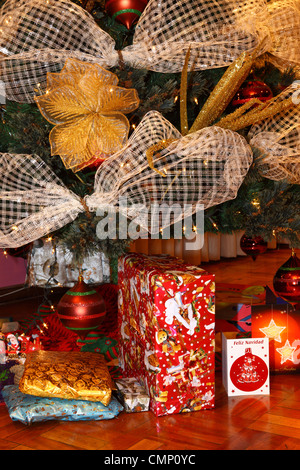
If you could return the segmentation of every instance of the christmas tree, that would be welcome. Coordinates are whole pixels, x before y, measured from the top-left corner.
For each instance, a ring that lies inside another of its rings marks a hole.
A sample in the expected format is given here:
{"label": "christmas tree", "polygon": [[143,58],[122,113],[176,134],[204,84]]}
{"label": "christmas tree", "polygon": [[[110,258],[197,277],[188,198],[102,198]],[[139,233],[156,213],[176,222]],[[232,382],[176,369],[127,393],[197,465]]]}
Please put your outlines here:
{"label": "christmas tree", "polygon": [[[126,48],[135,47],[134,36],[140,15],[147,2],[132,1],[132,8],[126,12],[120,10],[119,1],[74,0],[73,5],[83,10],[94,21],[95,25],[110,36],[115,43],[115,51],[119,51],[119,59],[109,69],[117,77],[119,89],[136,90],[140,103],[126,114],[130,127],[128,137],[130,137],[148,112],[158,112],[184,136],[184,126],[192,131],[214,125],[233,130],[249,142],[249,132],[255,124],[260,122],[266,111],[271,109],[264,106],[269,100],[274,106],[274,115],[282,111],[276,98],[291,86],[297,78],[297,60],[277,60],[267,51],[254,57],[237,87],[234,75],[229,75],[230,63],[234,63],[241,56],[236,53],[236,59],[230,57],[228,63],[204,67],[200,70],[193,67],[194,51],[184,50],[186,64],[175,71],[163,62],[160,71],[135,66],[124,58]],[[260,169],[265,168],[264,154],[255,144],[250,145],[253,153],[253,161],[235,197],[223,202],[211,205],[205,209],[205,231],[227,233],[243,229],[249,237],[261,236],[266,242],[278,235],[288,239],[293,247],[300,247],[299,232],[300,227],[299,206],[300,201],[298,159],[297,148],[293,154],[295,164],[291,172],[295,178],[286,176],[278,179],[271,179]],[[47,103],[37,100],[30,103],[9,97],[1,109],[0,142],[2,153],[38,155],[72,193],[82,199],[94,191],[95,174],[101,167],[104,153],[96,149],[90,163],[75,171],[67,166],[59,153],[54,155],[49,136],[55,125],[47,119],[48,113]],[[88,210],[82,212],[70,222],[48,235],[74,253],[74,262],[80,264],[85,256],[101,250],[113,259],[128,249],[130,240],[117,237],[99,240],[96,233],[96,227],[102,216]],[[216,92],[222,92],[223,83],[227,86],[225,105],[220,106],[221,100],[213,102]],[[186,31],[191,27],[184,23],[184,13],[178,9],[176,22]],[[241,37],[234,37],[228,56],[234,51],[236,44],[240,45]],[[168,2],[169,5],[200,4],[204,2]],[[209,19],[210,26],[219,21],[217,16],[221,12],[215,12],[216,16]],[[241,106],[249,105],[249,114],[240,112]],[[64,9],[70,9],[71,2],[61,1]],[[205,105],[219,103],[206,112]],[[35,89],[36,96],[44,96],[45,92]],[[32,49],[27,45],[28,55],[33,54]],[[269,2],[271,14],[274,2]],[[168,40],[168,47],[172,48],[172,41]],[[1,1],[2,8],[9,3]],[[33,24],[29,33],[34,34]],[[227,92],[234,90],[233,97]],[[231,25],[227,21],[225,30]],[[212,110],[219,111],[215,116]],[[215,55],[212,47],[211,56]],[[152,170],[157,170],[154,163]],[[30,21],[26,27],[30,29]],[[254,47],[249,47],[251,53]]]}

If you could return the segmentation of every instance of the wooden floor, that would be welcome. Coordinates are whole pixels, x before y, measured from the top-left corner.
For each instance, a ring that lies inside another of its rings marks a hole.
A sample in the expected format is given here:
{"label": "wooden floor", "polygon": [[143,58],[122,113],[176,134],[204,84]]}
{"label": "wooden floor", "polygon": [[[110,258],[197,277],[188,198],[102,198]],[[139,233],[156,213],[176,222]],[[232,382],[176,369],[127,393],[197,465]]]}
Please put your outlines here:
{"label": "wooden floor", "polygon": [[[146,412],[130,414],[123,412],[115,419],[108,421],[70,422],[54,421],[26,426],[21,423],[11,421],[5,406],[0,406],[0,449],[5,450],[105,450],[105,455],[112,455],[108,451],[124,450],[175,451],[190,450],[300,450],[300,374],[292,375],[271,375],[271,392],[269,396],[227,397],[222,385],[220,373],[216,373],[216,400],[215,409],[156,418],[151,412]],[[253,262],[251,258],[242,257],[202,265],[208,270],[216,274],[216,282],[224,282],[272,286],[272,280],[276,271],[290,255],[290,249],[270,250]]]}

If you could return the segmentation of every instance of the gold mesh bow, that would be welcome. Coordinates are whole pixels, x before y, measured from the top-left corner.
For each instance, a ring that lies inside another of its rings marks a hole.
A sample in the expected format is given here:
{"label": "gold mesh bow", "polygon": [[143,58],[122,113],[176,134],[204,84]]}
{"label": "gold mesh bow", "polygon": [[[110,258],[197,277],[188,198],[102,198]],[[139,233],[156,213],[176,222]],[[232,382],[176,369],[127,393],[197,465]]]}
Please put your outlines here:
{"label": "gold mesh bow", "polygon": [[136,109],[140,103],[136,89],[126,89],[117,86],[118,80],[117,76],[107,71],[97,64],[92,64],[73,59],[68,59],[60,73],[47,73],[47,90],[45,94],[35,98],[41,113],[50,123],[55,125],[49,136],[52,155],[60,155],[66,168],[70,168],[75,172],[90,164],[101,155],[102,158],[118,151],[124,146],[127,140],[129,131],[129,122],[123,113],[128,113]]}

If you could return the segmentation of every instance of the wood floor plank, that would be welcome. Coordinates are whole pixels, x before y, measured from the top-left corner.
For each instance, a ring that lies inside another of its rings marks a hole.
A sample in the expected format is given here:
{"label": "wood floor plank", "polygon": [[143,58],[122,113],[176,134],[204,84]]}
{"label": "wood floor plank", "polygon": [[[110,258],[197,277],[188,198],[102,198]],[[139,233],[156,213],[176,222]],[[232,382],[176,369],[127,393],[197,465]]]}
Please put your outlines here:
{"label": "wood floor plank", "polygon": [[27,447],[23,445],[20,445],[16,447],[12,450],[23,450],[21,451],[26,450],[36,450],[29,447]]}
{"label": "wood floor plank", "polygon": [[299,411],[300,409],[300,403],[299,401],[295,401],[292,397],[291,399],[284,400],[280,402],[280,406],[282,407],[286,407],[286,408]]}
{"label": "wood floor plank", "polygon": [[212,433],[208,428],[204,426],[204,422],[195,418],[195,422],[190,415],[195,413],[187,413],[187,417],[192,419],[183,421],[170,416],[160,418],[156,428],[150,427],[144,429],[149,437],[160,440],[169,440],[177,444],[177,446],[182,445],[182,449],[188,449],[189,446],[202,448],[213,449],[218,448],[224,441],[226,437],[225,437],[215,424],[212,424],[210,419],[210,426],[215,429]]}
{"label": "wood floor plank", "polygon": [[[91,421],[89,427],[86,427],[84,433],[80,433],[79,429],[76,425],[78,423],[64,423],[59,426],[59,428],[67,432],[74,432],[81,435],[94,439],[104,441],[106,450],[121,450],[134,445],[143,437],[145,436],[145,432],[143,427],[138,433],[134,427],[131,431],[124,432],[122,427],[116,426],[116,422],[114,429],[112,426],[108,431],[100,426],[106,424],[106,421]],[[74,430],[72,430],[72,424],[75,424]]]}
{"label": "wood floor plank", "polygon": [[16,447],[16,443],[10,441],[5,439],[0,439],[0,450],[12,450]]}
{"label": "wood floor plank", "polygon": [[150,439],[142,439],[132,446],[127,448],[129,449],[127,450],[154,450],[161,449],[163,446],[163,442],[158,441]]}
{"label": "wood floor plank", "polygon": [[14,444],[14,446],[20,445],[24,445],[35,450],[74,450],[74,447],[65,444],[61,442],[56,442],[52,440],[44,438],[41,434],[53,429],[54,431],[58,424],[54,421],[48,421],[50,422],[38,423],[28,426],[23,425],[23,429],[11,435],[7,438]]}
{"label": "wood floor plank", "polygon": [[268,420],[270,421],[266,421],[258,420],[250,424],[249,427],[251,429],[260,431],[266,433],[276,434],[281,436],[292,437],[297,438],[295,439],[300,439],[300,429],[298,428],[292,428],[276,423],[272,423],[272,419]]}
{"label": "wood floor plank", "polygon": [[[154,452],[164,450],[276,450],[300,450],[300,374],[272,374],[270,378],[270,396],[228,397],[222,384],[221,370],[216,372],[216,392],[215,409],[156,418],[152,412],[131,413],[121,412],[119,416],[112,420],[75,422],[51,421],[26,426],[21,423],[12,421],[5,405],[0,406],[0,450],[7,450],[139,450],[149,450]],[[274,250],[258,257],[255,262],[246,257],[203,264],[203,268],[215,273],[216,283],[223,282],[271,286],[275,272],[290,257],[290,250]],[[33,299],[18,305],[18,311],[23,318],[27,311],[30,316],[41,302]],[[16,307],[14,303],[0,307],[0,316],[7,316],[9,310],[13,316]]]}
{"label": "wood floor plank", "polygon": [[290,437],[281,442],[282,443],[278,446],[277,450],[300,450],[300,440],[292,437]]}
{"label": "wood floor plank", "polygon": [[222,450],[257,450],[274,449],[281,445],[282,441],[282,436],[279,436],[267,433],[265,435],[263,432],[245,428],[239,433],[227,440],[222,446]]}
{"label": "wood floor plank", "polygon": [[225,406],[225,410],[231,417],[236,416],[240,416],[245,419],[252,420],[256,419],[263,414],[267,412],[270,408],[270,396],[242,396],[240,397],[229,397]]}
{"label": "wood floor plank", "polygon": [[5,439],[9,437],[19,431],[23,429],[23,425],[22,424],[18,422],[14,422],[10,420],[7,424],[1,426],[0,429],[0,439]]}
{"label": "wood floor plank", "polygon": [[295,428],[299,430],[300,430],[300,420],[297,418],[288,418],[283,416],[277,415],[275,415],[271,413],[268,413],[260,417],[258,421],[262,421],[273,425],[279,425],[284,427]]}
{"label": "wood floor plank", "polygon": [[63,443],[76,448],[86,450],[99,450],[105,447],[106,442],[100,439],[97,439],[88,435],[84,435],[84,436],[80,433],[76,433],[71,430],[63,430],[59,425],[57,428],[53,429],[42,434],[42,437],[53,441],[58,444]]}
{"label": "wood floor plank", "polygon": [[[209,450],[209,448],[205,442],[204,444],[204,448],[199,445],[193,445],[190,443],[187,444],[182,442],[174,441],[169,437],[171,436],[167,436],[167,438],[163,440],[160,435],[160,439],[163,443],[163,444],[158,450],[170,451],[189,450],[199,451],[202,450]],[[219,446],[213,445],[210,448],[210,450],[214,450],[218,449]]]}
{"label": "wood floor plank", "polygon": [[[201,450],[214,450],[218,449],[222,447],[221,445],[224,441],[224,439],[221,439],[221,443],[219,438],[215,438],[213,442],[209,439],[205,439],[205,437],[199,433],[195,433],[195,435],[185,435],[185,433],[179,429],[178,432],[173,431],[166,428],[161,430],[157,436],[154,432],[152,438],[155,439],[156,438],[165,443],[161,448],[161,450],[192,450],[196,449]],[[148,431],[147,436],[152,435]]]}

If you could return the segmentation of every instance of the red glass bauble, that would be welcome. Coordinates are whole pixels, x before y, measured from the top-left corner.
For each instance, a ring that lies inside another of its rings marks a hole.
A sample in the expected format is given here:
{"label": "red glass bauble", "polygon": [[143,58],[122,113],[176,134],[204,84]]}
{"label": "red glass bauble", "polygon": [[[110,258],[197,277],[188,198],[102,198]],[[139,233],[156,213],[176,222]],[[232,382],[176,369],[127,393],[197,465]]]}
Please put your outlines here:
{"label": "red glass bauble", "polygon": [[88,166],[87,168],[91,169],[89,170],[94,170],[98,169],[101,164],[106,160],[104,159],[98,158],[89,165]]}
{"label": "red glass bauble", "polygon": [[263,82],[258,80],[248,80],[238,91],[231,102],[231,106],[235,108],[241,106],[252,99],[256,98],[263,102],[267,101],[273,97],[273,93],[269,86]]}
{"label": "red glass bauble", "polygon": [[76,285],[65,293],[57,305],[57,313],[60,320],[66,328],[78,334],[79,337],[84,339],[89,332],[95,330],[100,326],[106,315],[106,309],[105,302],[101,294],[92,287],[86,284],[83,280],[82,276],[80,276]]}
{"label": "red glass bauble", "polygon": [[84,167],[80,168],[78,167],[80,171],[81,171],[86,174],[88,173],[97,171],[97,170],[105,160],[106,159],[100,158],[96,158],[98,159],[91,159],[91,161],[84,164]]}
{"label": "red glass bauble", "polygon": [[247,392],[252,392],[257,390],[262,387],[265,383],[268,377],[268,366],[259,356],[253,355],[250,347],[245,350],[245,355],[238,358],[232,365],[230,371],[230,376],[231,380],[235,387],[242,391]]}
{"label": "red glass bauble", "polygon": [[149,0],[107,0],[105,4],[106,9],[109,15],[114,19],[120,23],[126,26],[128,30],[137,22],[139,18],[146,6]]}
{"label": "red glass bauble", "polygon": [[240,245],[241,248],[246,254],[251,256],[254,261],[260,253],[261,254],[264,253],[267,249],[267,242],[264,241],[262,237],[259,236],[255,237],[248,237],[245,235],[241,236]]}
{"label": "red glass bauble", "polygon": [[300,302],[300,261],[295,252],[293,252],[291,257],[278,269],[274,277],[273,281],[273,285],[274,289],[278,296],[289,302],[293,304]]}

